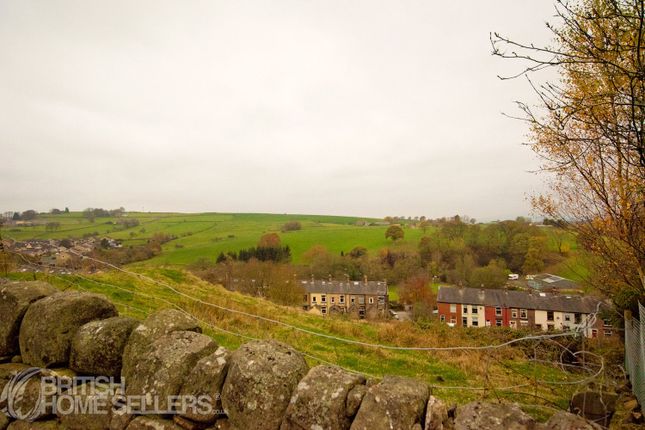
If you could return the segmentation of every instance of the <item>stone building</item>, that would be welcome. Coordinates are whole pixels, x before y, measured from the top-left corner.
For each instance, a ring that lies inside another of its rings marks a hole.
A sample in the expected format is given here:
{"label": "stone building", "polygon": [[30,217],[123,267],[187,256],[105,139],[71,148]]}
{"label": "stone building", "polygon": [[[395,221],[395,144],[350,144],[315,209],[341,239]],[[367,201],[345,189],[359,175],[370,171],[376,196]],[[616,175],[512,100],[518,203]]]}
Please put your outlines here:
{"label": "stone building", "polygon": [[348,314],[357,318],[383,318],[387,316],[388,308],[388,289],[386,281],[337,281],[313,280],[309,281],[303,280],[301,284],[305,291],[303,308],[306,310],[319,313],[324,316],[332,314]]}

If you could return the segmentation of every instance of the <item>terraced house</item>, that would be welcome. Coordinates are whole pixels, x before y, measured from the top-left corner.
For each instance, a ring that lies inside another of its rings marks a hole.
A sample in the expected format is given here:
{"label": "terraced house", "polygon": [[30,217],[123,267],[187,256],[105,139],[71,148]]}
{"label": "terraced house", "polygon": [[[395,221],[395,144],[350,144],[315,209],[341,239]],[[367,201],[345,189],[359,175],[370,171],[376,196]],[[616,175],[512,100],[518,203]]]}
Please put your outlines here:
{"label": "terraced house", "polygon": [[302,285],[306,293],[304,297],[304,309],[312,312],[319,313],[325,316],[332,314],[348,314],[357,318],[367,318],[372,319],[386,317],[388,310],[388,290],[387,283],[383,281],[336,281],[314,280],[308,281],[302,280]]}
{"label": "terraced house", "polygon": [[561,295],[550,293],[452,287],[440,287],[437,298],[439,320],[453,326],[474,327],[501,326],[515,328],[525,327],[541,329],[545,331],[583,329],[586,337],[607,337],[613,335],[612,328],[608,321],[603,320],[599,315],[593,317],[597,312],[607,308],[606,304],[592,297],[569,295]]}

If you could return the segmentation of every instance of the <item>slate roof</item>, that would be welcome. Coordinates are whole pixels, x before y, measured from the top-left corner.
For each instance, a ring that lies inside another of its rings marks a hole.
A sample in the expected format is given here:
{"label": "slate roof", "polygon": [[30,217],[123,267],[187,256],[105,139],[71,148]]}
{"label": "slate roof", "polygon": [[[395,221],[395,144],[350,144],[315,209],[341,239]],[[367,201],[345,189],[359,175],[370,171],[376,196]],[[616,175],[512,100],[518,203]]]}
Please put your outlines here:
{"label": "slate roof", "polygon": [[498,306],[508,308],[516,308],[555,311],[574,313],[592,313],[597,311],[599,305],[603,303],[596,298],[585,296],[571,296],[546,293],[502,290],[498,289],[484,289],[449,287],[441,286],[438,291],[437,302],[446,303],[465,304],[489,306]]}
{"label": "slate roof", "polygon": [[535,275],[532,280],[529,280],[528,283],[532,288],[541,289],[558,289],[577,290],[581,287],[571,280],[547,273],[543,274]]}
{"label": "slate roof", "polygon": [[387,294],[387,283],[382,281],[331,281],[317,280],[309,281],[303,280],[301,283],[307,293],[345,294],[370,295],[381,295],[383,296]]}

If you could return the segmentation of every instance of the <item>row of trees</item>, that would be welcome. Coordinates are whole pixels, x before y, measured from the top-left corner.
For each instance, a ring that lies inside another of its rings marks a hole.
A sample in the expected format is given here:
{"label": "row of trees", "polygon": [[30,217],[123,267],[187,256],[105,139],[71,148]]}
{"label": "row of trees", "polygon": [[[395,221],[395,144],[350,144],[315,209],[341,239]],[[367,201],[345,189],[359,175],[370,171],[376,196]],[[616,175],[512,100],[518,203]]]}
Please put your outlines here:
{"label": "row of trees", "polygon": [[247,262],[254,259],[262,262],[269,261],[277,263],[285,263],[291,261],[291,251],[289,246],[282,246],[280,237],[275,233],[270,233],[262,236],[259,241],[257,246],[241,250],[237,252],[231,251],[226,253],[221,252],[218,256],[216,262],[223,263],[229,260]]}
{"label": "row of trees", "polygon": [[50,214],[55,215],[60,215],[64,213],[66,214],[70,212],[69,208],[65,206],[64,210],[61,210],[57,208],[54,208],[50,210]]}
{"label": "row of trees", "polygon": [[95,218],[116,217],[120,217],[125,214],[125,210],[122,206],[120,208],[108,210],[101,208],[88,208],[83,211],[83,216],[91,222],[94,222]]}
{"label": "row of trees", "polygon": [[38,216],[38,212],[32,209],[21,212],[14,212],[12,218],[15,221],[30,221],[36,219]]}
{"label": "row of trees", "polygon": [[530,274],[539,272],[544,269],[546,262],[557,257],[548,252],[547,238],[543,232],[523,218],[513,221],[504,221],[487,225],[467,224],[457,220],[445,223],[430,237],[423,237],[419,244],[419,255],[434,275],[446,274],[457,267],[460,262],[468,267],[481,267],[494,265],[513,272]]}
{"label": "row of trees", "polygon": [[[19,211],[13,212],[12,218],[14,221],[21,220],[25,221],[32,220],[36,219],[39,214],[36,210],[31,209],[21,212]],[[64,210],[59,209],[55,208],[51,209],[49,213],[53,215],[59,215],[65,213],[69,213],[70,211],[68,207],[65,207]]]}

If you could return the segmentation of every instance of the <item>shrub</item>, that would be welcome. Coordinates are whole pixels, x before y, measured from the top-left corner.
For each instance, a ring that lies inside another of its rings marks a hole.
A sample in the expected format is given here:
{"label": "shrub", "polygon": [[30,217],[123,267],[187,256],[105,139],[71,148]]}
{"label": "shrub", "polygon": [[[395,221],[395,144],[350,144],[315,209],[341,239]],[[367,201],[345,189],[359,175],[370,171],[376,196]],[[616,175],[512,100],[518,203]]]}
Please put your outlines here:
{"label": "shrub", "polygon": [[282,226],[281,231],[284,232],[294,231],[301,230],[302,226],[300,222],[298,221],[289,221]]}

